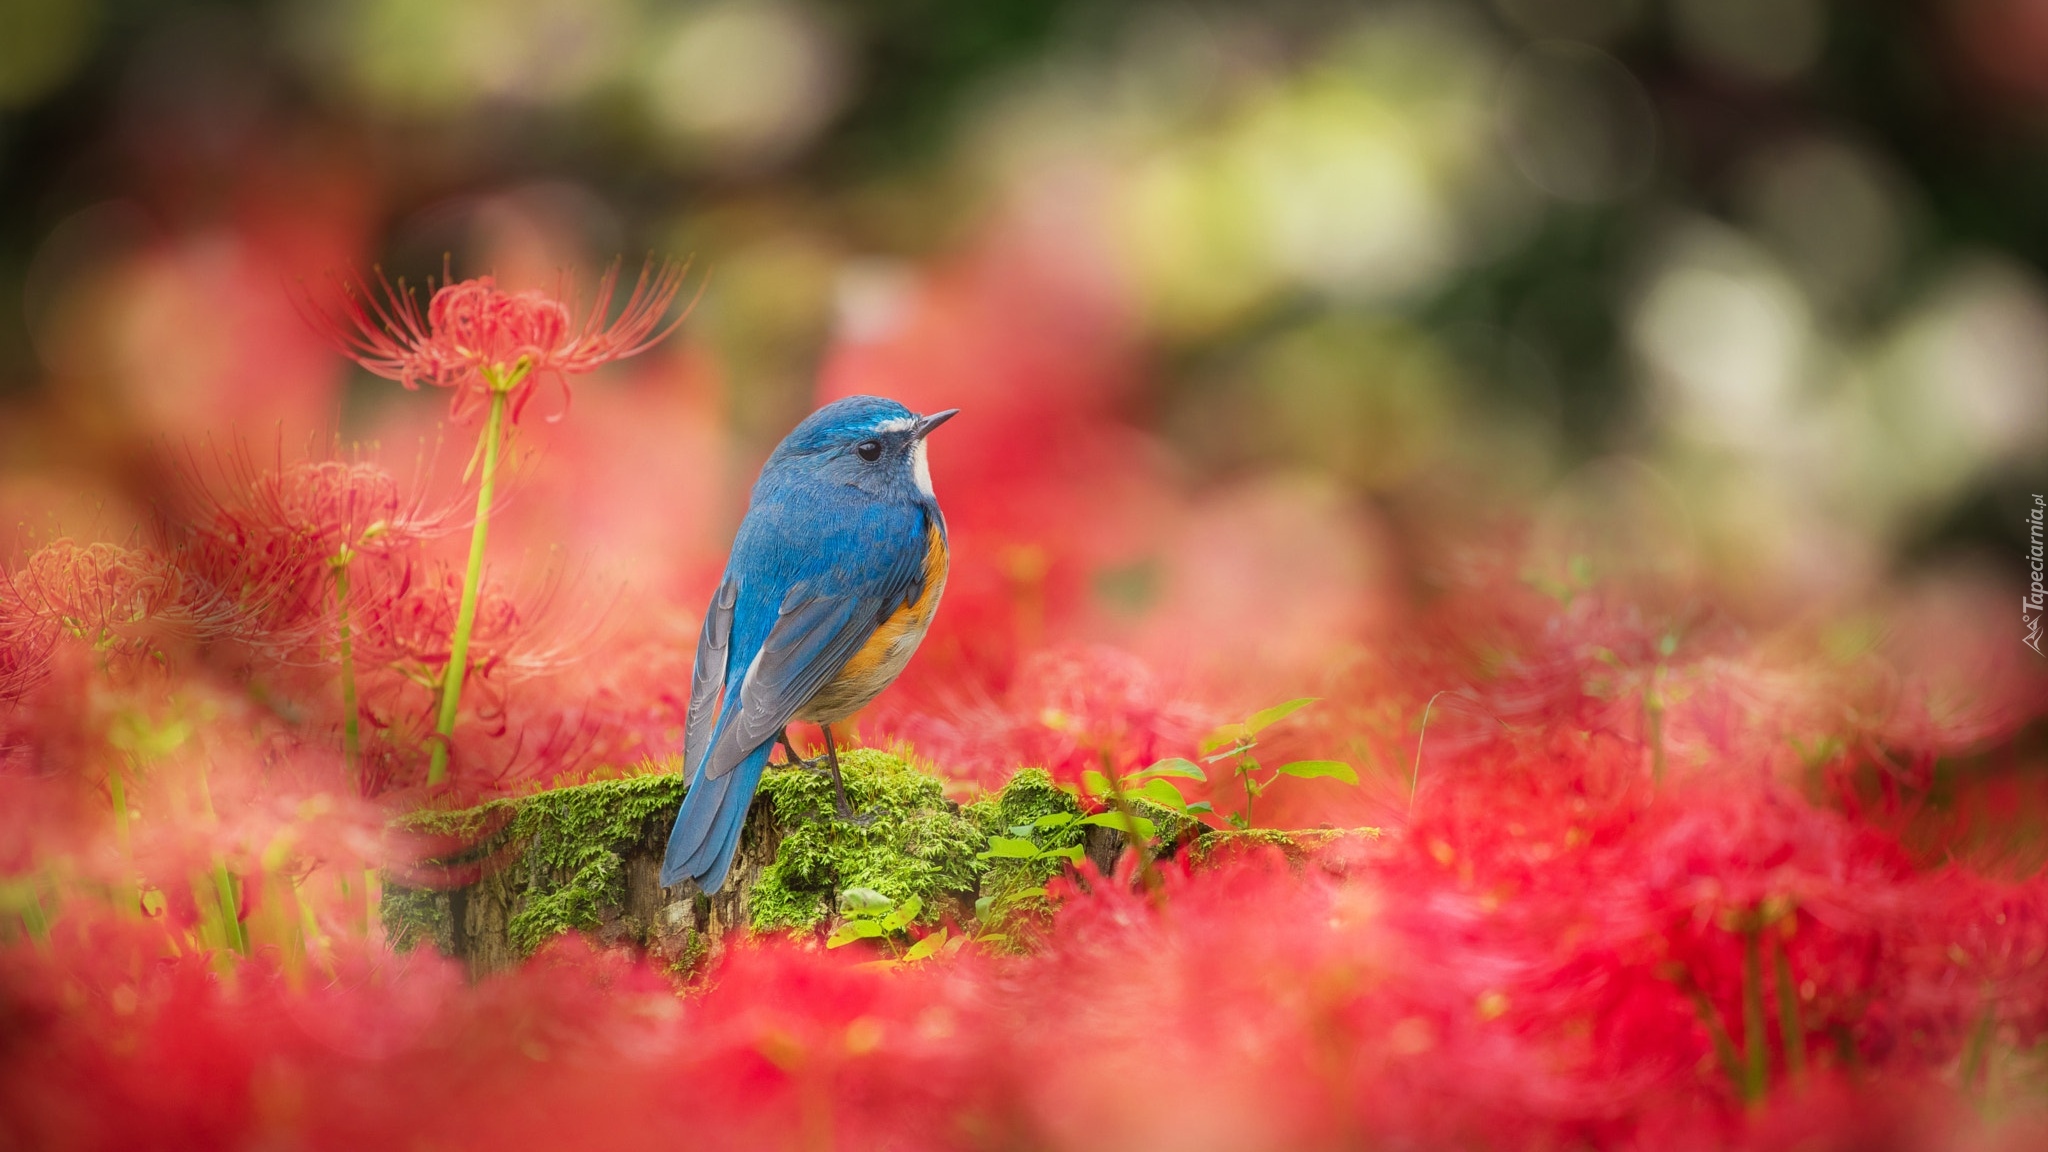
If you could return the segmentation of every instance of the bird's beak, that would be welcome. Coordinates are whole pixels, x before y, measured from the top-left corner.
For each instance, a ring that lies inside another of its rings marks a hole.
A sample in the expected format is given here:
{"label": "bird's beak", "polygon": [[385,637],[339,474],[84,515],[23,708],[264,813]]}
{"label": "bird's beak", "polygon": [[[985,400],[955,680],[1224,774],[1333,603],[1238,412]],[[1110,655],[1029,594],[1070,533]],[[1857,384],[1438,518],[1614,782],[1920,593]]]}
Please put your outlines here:
{"label": "bird's beak", "polygon": [[915,433],[916,439],[921,440],[942,424],[959,413],[959,408],[947,410],[921,417],[915,427]]}

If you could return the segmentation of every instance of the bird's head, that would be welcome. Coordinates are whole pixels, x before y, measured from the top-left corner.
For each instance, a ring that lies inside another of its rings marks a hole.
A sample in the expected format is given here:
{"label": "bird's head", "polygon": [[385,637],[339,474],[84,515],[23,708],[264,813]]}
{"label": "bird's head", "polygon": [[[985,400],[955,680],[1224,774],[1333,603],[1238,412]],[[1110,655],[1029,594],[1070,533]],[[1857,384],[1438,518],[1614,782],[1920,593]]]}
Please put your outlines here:
{"label": "bird's head", "polygon": [[924,437],[959,411],[955,408],[921,417],[892,399],[858,395],[830,403],[807,417],[783,440],[769,460],[767,469],[798,473],[813,480],[856,487],[878,496],[895,494],[933,498]]}

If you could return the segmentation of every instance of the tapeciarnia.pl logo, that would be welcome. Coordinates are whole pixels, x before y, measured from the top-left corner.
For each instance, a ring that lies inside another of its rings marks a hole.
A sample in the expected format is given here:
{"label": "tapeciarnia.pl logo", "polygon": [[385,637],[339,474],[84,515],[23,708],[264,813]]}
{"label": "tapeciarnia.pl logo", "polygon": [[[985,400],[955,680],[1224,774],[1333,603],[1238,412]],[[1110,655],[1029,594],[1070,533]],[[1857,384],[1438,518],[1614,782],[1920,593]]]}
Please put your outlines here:
{"label": "tapeciarnia.pl logo", "polygon": [[2029,516],[2030,548],[2027,552],[2032,583],[2023,599],[2022,621],[2027,633],[2022,641],[2039,655],[2043,654],[2042,641],[2044,607],[2048,607],[2048,587],[2044,587],[2044,570],[2048,570],[2048,563],[2044,563],[2044,513],[2048,513],[2042,494],[2035,494]]}

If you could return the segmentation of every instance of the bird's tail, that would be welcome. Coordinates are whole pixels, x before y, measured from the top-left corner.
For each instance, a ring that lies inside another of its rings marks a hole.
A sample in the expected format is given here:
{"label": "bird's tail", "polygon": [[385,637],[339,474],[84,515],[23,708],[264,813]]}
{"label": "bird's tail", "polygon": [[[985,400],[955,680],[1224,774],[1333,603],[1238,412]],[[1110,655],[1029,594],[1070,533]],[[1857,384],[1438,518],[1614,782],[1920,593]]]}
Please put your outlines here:
{"label": "bird's tail", "polygon": [[756,749],[721,779],[704,780],[701,763],[684,797],[667,844],[660,880],[664,887],[679,883],[685,876],[694,879],[702,892],[715,893],[721,888],[737,848],[740,833],[774,743],[772,739]]}

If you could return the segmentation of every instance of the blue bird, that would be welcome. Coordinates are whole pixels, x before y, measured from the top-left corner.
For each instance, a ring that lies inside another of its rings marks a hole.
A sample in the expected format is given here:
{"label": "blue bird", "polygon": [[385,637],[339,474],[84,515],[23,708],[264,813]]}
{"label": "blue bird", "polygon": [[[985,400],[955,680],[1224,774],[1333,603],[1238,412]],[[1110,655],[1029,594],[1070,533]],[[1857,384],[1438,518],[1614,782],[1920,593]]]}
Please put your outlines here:
{"label": "blue bird", "polygon": [[669,837],[660,882],[666,887],[691,877],[706,894],[722,888],[759,780],[777,742],[802,765],[784,730],[792,719],[821,724],[838,814],[850,819],[831,726],[857,712],[892,682],[913,655],[936,610],[948,572],[947,530],[929,479],[925,438],[958,409],[921,417],[889,399],[857,395],[831,403],[806,418],[778,446],[761,471],[720,583],[706,612],[696,652],[682,763],[689,785]]}

